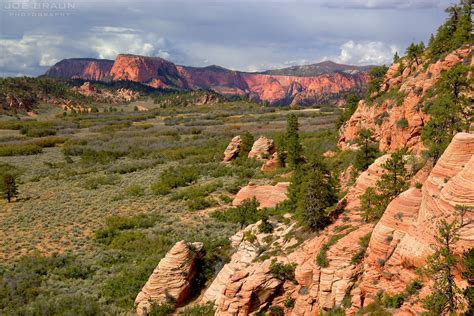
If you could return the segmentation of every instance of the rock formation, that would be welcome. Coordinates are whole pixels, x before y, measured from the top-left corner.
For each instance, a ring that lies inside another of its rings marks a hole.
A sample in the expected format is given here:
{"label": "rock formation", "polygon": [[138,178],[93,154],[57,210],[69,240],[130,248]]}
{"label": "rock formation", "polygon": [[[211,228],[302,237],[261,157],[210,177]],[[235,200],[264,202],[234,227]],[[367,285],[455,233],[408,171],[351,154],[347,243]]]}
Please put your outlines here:
{"label": "rock formation", "polygon": [[111,60],[102,59],[82,58],[73,58],[71,59],[65,59],[57,63],[50,68],[45,74],[52,77],[79,78],[86,80],[103,80],[109,76],[112,67],[115,61]]}
{"label": "rock formation", "polygon": [[279,166],[278,157],[278,153],[276,152],[274,152],[270,158],[271,159],[266,160],[262,166],[261,169],[262,172],[271,172],[276,170]]}
{"label": "rock formation", "polygon": [[[380,150],[392,152],[399,148],[404,147],[420,152],[423,148],[420,138],[422,128],[429,118],[423,111],[423,99],[430,88],[434,86],[440,77],[443,70],[449,69],[459,63],[463,62],[472,64],[472,46],[465,48],[461,48],[449,54],[443,59],[431,64],[425,70],[423,64],[417,65],[413,63],[405,68],[403,72],[399,71],[400,63],[393,64],[388,71],[381,89],[381,93],[391,93],[396,96],[386,98],[379,104],[370,105],[365,101],[360,101],[357,110],[342,128],[338,146],[342,148],[350,147],[350,142],[356,138],[359,130],[364,129],[370,129],[379,143]],[[404,124],[399,124],[403,120]]]}
{"label": "rock formation", "polygon": [[151,57],[123,54],[119,54],[114,61],[102,61],[87,59],[66,59],[56,64],[46,73],[51,76],[71,78],[75,77],[90,80],[101,80],[108,78],[115,80],[128,80],[142,83],[157,88],[167,88],[212,90],[218,93],[226,95],[246,95],[258,101],[267,102],[271,104],[280,104],[305,105],[337,98],[338,93],[362,89],[368,81],[368,67],[359,67],[324,63],[312,65],[312,70],[298,73],[290,69],[283,69],[276,74],[268,73],[247,73],[234,71],[216,66],[211,66],[202,68],[179,66],[158,57]]}
{"label": "rock formation", "polygon": [[159,304],[172,302],[174,305],[179,306],[188,298],[191,290],[191,283],[195,273],[195,263],[199,256],[202,248],[202,243],[187,243],[181,240],[173,246],[159,263],[135,300],[138,315],[145,315],[150,308],[152,302]]}
{"label": "rock formation", "polygon": [[82,86],[76,88],[72,88],[73,91],[75,91],[84,96],[92,98],[94,101],[106,103],[112,103],[129,102],[138,99],[140,95],[138,92],[129,89],[121,88],[114,91],[103,89],[99,89],[94,86],[89,82],[85,82]]}
{"label": "rock formation", "polygon": [[[426,259],[433,251],[433,247],[436,243],[435,238],[437,234],[437,224],[440,219],[453,220],[460,220],[455,208],[456,204],[474,207],[474,134],[459,133],[454,138],[429,175],[421,189],[412,188],[402,194],[390,203],[382,218],[376,226],[369,244],[368,253],[360,288],[368,303],[381,288],[392,293],[400,293],[409,282],[417,277],[414,270],[426,264]],[[464,223],[469,223],[460,232],[460,238],[454,253],[460,256],[465,250],[474,247],[474,215],[471,211],[463,219]],[[414,306],[415,311],[420,312],[419,306]]]}
{"label": "rock formation", "polygon": [[229,162],[238,157],[240,150],[241,143],[242,141],[240,135],[236,135],[231,141],[224,152],[224,157],[223,161],[225,162]]}
{"label": "rock formation", "polygon": [[279,203],[287,199],[288,182],[282,182],[275,185],[260,185],[250,184],[240,189],[240,190],[236,195],[232,203],[235,206],[240,205],[244,201],[255,197],[260,204],[260,208],[268,208],[275,207]]}
{"label": "rock formation", "polygon": [[263,136],[260,136],[254,143],[248,155],[248,158],[254,158],[258,160],[262,160],[270,158],[275,151],[275,145],[273,140]]}

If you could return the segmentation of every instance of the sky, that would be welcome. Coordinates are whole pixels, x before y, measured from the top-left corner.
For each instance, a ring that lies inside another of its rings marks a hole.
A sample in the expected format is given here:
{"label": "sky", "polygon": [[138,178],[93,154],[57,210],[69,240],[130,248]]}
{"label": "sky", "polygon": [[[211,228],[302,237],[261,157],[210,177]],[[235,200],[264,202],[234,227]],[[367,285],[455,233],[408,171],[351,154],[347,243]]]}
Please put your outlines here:
{"label": "sky", "polygon": [[429,37],[445,19],[444,9],[455,0],[153,0],[101,0],[0,0],[0,76],[40,75],[61,59],[83,57],[114,59],[118,53],[126,53],[161,57],[178,64],[193,66],[217,65],[236,70],[247,71],[259,71],[330,60],[341,63],[357,65],[390,64],[395,51],[403,53],[410,42],[427,41]]}

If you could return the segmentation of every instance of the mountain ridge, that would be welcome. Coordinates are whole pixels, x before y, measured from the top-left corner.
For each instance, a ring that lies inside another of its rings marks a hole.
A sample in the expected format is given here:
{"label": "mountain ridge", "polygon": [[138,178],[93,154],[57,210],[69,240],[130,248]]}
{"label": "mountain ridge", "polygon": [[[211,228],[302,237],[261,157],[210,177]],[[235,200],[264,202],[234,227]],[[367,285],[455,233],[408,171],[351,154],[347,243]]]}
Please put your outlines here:
{"label": "mountain ridge", "polygon": [[308,105],[329,100],[335,103],[340,103],[338,95],[350,92],[363,90],[368,80],[368,70],[370,66],[361,67],[338,64],[328,61],[318,64],[308,65],[300,67],[310,67],[312,74],[305,76],[287,74],[287,69],[281,69],[278,74],[266,73],[256,73],[231,70],[220,66],[214,65],[203,67],[197,67],[178,65],[160,57],[151,57],[129,54],[119,54],[114,61],[95,59],[65,59],[52,66],[45,74],[53,77],[80,78],[85,80],[112,81],[120,81],[125,80],[139,82],[155,88],[173,88],[185,90],[194,90],[201,89],[212,90],[223,95],[244,95],[258,102],[264,102],[274,105],[289,104],[293,106],[302,105]]}

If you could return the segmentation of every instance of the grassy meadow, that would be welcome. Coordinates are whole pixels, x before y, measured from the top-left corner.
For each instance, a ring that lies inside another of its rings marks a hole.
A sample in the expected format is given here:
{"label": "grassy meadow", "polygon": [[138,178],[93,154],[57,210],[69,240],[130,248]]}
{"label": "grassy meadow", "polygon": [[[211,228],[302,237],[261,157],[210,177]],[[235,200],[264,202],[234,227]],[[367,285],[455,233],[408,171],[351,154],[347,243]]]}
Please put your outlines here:
{"label": "grassy meadow", "polygon": [[[274,138],[285,130],[287,113],[294,112],[298,115],[303,145],[307,155],[335,148],[336,132],[333,126],[337,115],[331,108],[293,110],[283,107],[267,107],[245,101],[222,102],[210,105],[160,108],[151,100],[142,100],[116,106],[111,112],[108,105],[98,105],[99,113],[77,114],[64,114],[56,108],[41,106],[36,117],[14,117],[4,115],[0,120],[0,172],[14,173],[17,177],[19,197],[11,203],[0,201],[0,276],[0,313],[13,314],[45,313],[49,315],[61,314],[65,309],[77,314],[126,314],[133,311],[133,300],[158,262],[175,242],[182,239],[205,242],[206,255],[195,288],[195,295],[229,257],[228,239],[239,227],[235,224],[216,221],[208,213],[229,206],[235,193],[248,182],[271,183],[286,170],[271,174],[262,174],[258,161],[246,160],[226,166],[221,163],[223,152],[232,137],[248,130],[256,138],[262,135]],[[145,106],[150,111],[138,112],[136,105]],[[6,284],[14,281],[14,291]]]}

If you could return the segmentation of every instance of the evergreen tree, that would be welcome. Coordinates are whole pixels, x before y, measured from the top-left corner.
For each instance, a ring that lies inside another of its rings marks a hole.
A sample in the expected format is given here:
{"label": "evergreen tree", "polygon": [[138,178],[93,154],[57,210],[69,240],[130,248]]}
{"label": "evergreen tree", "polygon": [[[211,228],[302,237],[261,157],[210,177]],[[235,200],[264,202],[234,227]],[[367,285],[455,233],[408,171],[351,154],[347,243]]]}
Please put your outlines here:
{"label": "evergreen tree", "polygon": [[364,194],[360,197],[361,205],[362,217],[365,222],[370,222],[381,218],[386,207],[386,203],[384,203],[382,196],[376,193],[376,191],[371,186],[365,190]]}
{"label": "evergreen tree", "polygon": [[451,314],[459,310],[462,303],[461,292],[455,282],[454,275],[454,271],[459,262],[453,251],[455,244],[459,238],[459,229],[461,227],[456,220],[449,224],[445,219],[441,219],[438,225],[438,234],[436,238],[437,243],[436,250],[433,255],[429,257],[423,272],[434,280],[431,294],[424,299],[423,304],[424,308],[436,315]]}
{"label": "evergreen tree", "polygon": [[400,59],[399,54],[398,56],[398,52],[395,52],[393,59],[393,63],[397,63]]}
{"label": "evergreen tree", "polygon": [[254,138],[252,134],[247,131],[242,135],[241,140],[239,155],[239,158],[247,158],[248,154],[251,150],[254,142]]}
{"label": "evergreen tree", "polygon": [[341,114],[338,118],[336,122],[336,128],[339,129],[346,121],[350,119],[350,118],[356,110],[360,99],[357,95],[353,94],[352,94],[347,97],[343,112]]}
{"label": "evergreen tree", "polygon": [[235,217],[234,221],[240,224],[241,228],[241,229],[246,225],[251,223],[253,218],[255,217],[258,211],[259,203],[254,196],[253,199],[249,199],[245,200],[238,206],[234,209],[234,217]]}
{"label": "evergreen tree", "polygon": [[15,176],[11,174],[8,173],[3,175],[1,186],[0,188],[3,194],[5,199],[10,203],[12,199],[12,198],[16,198],[18,195],[18,188],[16,182]]}
{"label": "evergreen tree", "polygon": [[286,149],[287,147],[285,134],[278,134],[276,138],[276,145],[277,159],[279,166],[284,168],[286,165],[286,161],[287,153]]}
{"label": "evergreen tree", "polygon": [[336,182],[327,168],[321,161],[314,161],[307,171],[302,181],[297,199],[297,216],[302,224],[312,230],[320,230],[327,226],[330,222],[330,218],[327,209],[335,203],[337,202],[336,186]]}
{"label": "evergreen tree", "polygon": [[291,169],[295,169],[297,165],[301,162],[302,154],[303,149],[300,143],[299,136],[299,126],[297,116],[294,114],[289,114],[287,119],[286,142],[286,150],[287,152],[286,157],[286,161]]}
{"label": "evergreen tree", "polygon": [[383,66],[376,66],[371,69],[369,73],[370,80],[367,86],[367,94],[369,98],[374,93],[378,93],[379,90],[383,82],[384,78],[384,77],[388,69],[385,65]]}
{"label": "evergreen tree", "polygon": [[456,133],[463,130],[468,130],[469,124],[472,119],[473,113],[471,102],[462,92],[468,88],[474,79],[468,77],[469,68],[463,64],[459,64],[447,71],[443,72],[434,90],[435,98],[426,106],[425,111],[430,115],[430,119],[423,129],[421,135],[423,142],[427,145],[430,155],[436,160],[440,157],[451,140]]}
{"label": "evergreen tree", "polygon": [[407,55],[410,60],[414,60],[417,65],[419,65],[421,57],[425,48],[424,43],[422,42],[419,43],[421,44],[417,44],[411,43],[408,47],[406,51],[406,53]]}
{"label": "evergreen tree", "polygon": [[462,262],[463,270],[462,276],[466,281],[467,279],[468,285],[463,293],[466,300],[468,304],[468,310],[466,311],[466,315],[474,315],[474,248],[472,248],[468,250],[463,254]]}
{"label": "evergreen tree", "polygon": [[355,159],[354,166],[357,170],[362,171],[366,170],[373,162],[377,158],[378,152],[375,141],[373,135],[372,131],[365,129],[359,131],[356,141],[359,146]]}
{"label": "evergreen tree", "polygon": [[406,190],[408,186],[406,181],[407,177],[407,171],[405,167],[406,161],[404,157],[406,153],[406,149],[399,149],[391,155],[391,157],[381,166],[385,171],[380,178],[376,183],[377,189],[387,202],[387,204],[396,197],[402,192]]}

